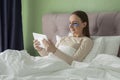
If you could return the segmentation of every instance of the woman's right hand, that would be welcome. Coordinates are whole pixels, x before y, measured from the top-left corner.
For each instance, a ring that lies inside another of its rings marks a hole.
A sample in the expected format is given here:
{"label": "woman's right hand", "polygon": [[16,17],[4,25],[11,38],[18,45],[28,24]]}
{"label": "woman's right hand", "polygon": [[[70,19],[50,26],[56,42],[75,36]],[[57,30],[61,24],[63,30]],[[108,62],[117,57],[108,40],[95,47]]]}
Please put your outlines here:
{"label": "woman's right hand", "polygon": [[44,48],[42,48],[40,46],[40,42],[37,40],[33,40],[33,45],[35,49],[39,52]]}

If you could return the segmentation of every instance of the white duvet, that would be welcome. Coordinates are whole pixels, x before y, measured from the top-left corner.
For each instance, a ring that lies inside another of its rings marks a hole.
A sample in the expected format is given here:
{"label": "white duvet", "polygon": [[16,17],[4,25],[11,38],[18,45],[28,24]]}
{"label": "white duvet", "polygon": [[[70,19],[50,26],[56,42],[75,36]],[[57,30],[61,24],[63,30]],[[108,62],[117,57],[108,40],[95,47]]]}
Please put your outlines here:
{"label": "white duvet", "polygon": [[0,80],[120,80],[120,59],[114,56],[102,54],[99,55],[89,63],[79,62],[73,61],[72,65],[69,65],[65,62],[59,59],[52,54],[48,55],[50,56],[42,57],[36,57],[30,56],[27,52],[23,50],[24,51],[11,50],[7,50],[1,53],[0,54]]}

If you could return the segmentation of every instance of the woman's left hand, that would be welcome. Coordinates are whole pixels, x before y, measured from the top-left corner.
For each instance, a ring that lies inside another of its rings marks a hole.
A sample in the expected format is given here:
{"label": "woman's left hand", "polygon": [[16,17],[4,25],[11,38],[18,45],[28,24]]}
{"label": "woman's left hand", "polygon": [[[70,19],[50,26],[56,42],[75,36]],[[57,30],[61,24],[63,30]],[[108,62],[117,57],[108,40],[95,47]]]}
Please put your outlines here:
{"label": "woman's left hand", "polygon": [[46,48],[47,52],[53,52],[53,54],[56,50],[57,49],[53,43],[49,40],[47,40],[43,39],[43,43],[45,46],[45,50]]}

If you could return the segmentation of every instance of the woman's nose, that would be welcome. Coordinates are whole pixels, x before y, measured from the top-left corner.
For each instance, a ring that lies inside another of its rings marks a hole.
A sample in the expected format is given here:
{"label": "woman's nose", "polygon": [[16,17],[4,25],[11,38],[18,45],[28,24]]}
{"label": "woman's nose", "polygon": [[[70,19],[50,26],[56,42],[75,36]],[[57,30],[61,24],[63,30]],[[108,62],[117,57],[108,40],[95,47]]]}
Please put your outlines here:
{"label": "woman's nose", "polygon": [[72,24],[69,24],[69,28],[73,28]]}

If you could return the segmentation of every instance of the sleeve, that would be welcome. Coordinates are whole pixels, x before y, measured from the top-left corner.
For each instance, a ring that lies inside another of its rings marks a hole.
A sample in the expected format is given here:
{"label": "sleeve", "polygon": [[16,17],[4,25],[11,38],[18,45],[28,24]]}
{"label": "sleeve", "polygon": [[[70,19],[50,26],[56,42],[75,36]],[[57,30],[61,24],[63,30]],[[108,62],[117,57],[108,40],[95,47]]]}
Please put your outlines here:
{"label": "sleeve", "polygon": [[93,46],[93,41],[92,40],[88,38],[89,39],[86,39],[82,40],[80,45],[78,49],[74,55],[73,56],[74,60],[79,61],[83,61],[83,60],[88,54],[92,48]]}
{"label": "sleeve", "polygon": [[69,64],[71,64],[73,60],[80,61],[82,61],[87,55],[91,49],[93,45],[93,44],[92,40],[88,38],[89,39],[81,40],[81,43],[78,49],[73,56],[70,56],[64,53],[57,49],[55,53],[53,54],[65,61]]}

